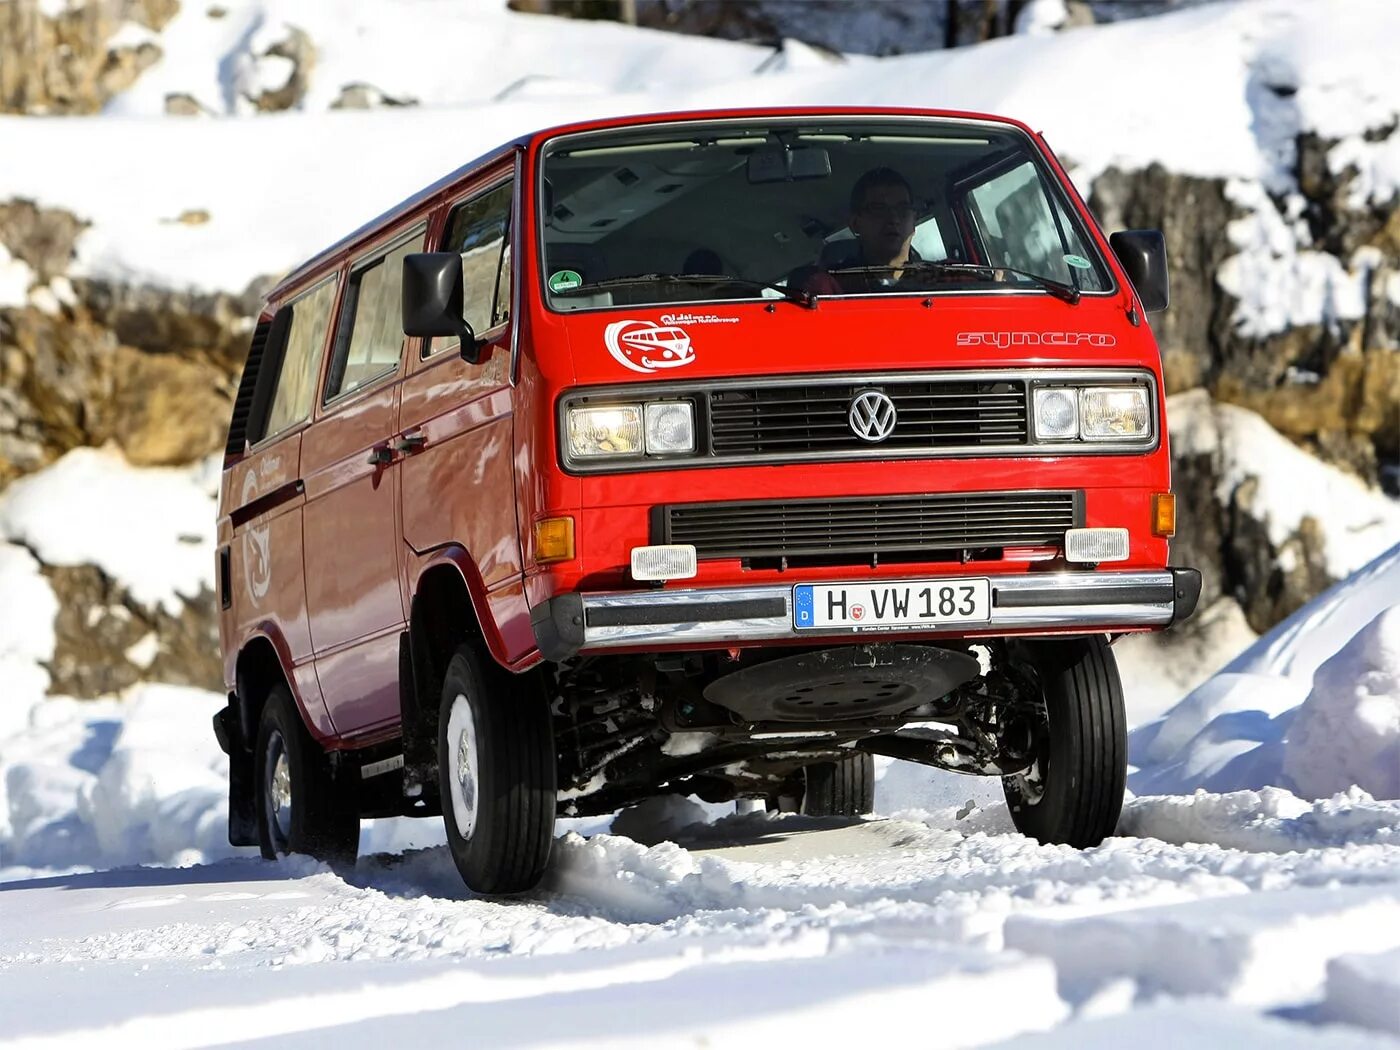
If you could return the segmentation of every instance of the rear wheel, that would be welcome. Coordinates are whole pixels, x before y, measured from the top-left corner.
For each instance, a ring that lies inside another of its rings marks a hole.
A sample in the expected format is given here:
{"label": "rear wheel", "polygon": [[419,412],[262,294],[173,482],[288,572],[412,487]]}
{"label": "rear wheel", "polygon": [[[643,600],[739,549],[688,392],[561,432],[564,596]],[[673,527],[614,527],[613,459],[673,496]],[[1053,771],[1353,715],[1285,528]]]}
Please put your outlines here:
{"label": "rear wheel", "polygon": [[813,816],[831,816],[854,817],[872,812],[874,808],[874,757],[866,753],[855,753],[837,760],[810,764],[801,770],[797,795],[785,793],[768,799],[769,811],[798,812]]}
{"label": "rear wheel", "polygon": [[1014,824],[1020,832],[1043,843],[1065,844],[1081,848],[1095,846],[1114,832],[1121,810],[1126,778],[1125,715],[1121,683],[1113,653],[1103,636],[1040,644],[1028,650],[1041,688],[1046,716],[1036,732],[1033,766],[1023,773],[1003,778],[1003,786]]}
{"label": "rear wheel", "polygon": [[271,689],[262,710],[255,754],[255,775],[259,844],[263,856],[269,860],[288,853],[300,853],[330,862],[353,862],[357,853],[360,827],[355,798],[341,790],[328,758],[306,730],[286,684],[279,683]]}
{"label": "rear wheel", "polygon": [[457,868],[468,888],[483,894],[517,893],[533,888],[544,874],[553,840],[557,771],[549,706],[537,674],[512,675],[464,644],[454,653],[445,676],[439,711],[439,788],[448,842]]}

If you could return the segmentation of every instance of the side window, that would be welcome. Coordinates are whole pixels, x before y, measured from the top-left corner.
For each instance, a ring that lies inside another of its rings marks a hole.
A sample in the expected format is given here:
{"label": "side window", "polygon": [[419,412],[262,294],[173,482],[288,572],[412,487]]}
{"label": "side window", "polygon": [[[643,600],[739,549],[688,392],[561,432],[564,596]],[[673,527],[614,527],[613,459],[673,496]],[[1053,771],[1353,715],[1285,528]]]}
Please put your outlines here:
{"label": "side window", "polygon": [[[449,216],[441,251],[457,251],[462,255],[464,291],[464,316],[475,332],[480,334],[509,320],[511,301],[511,256],[509,235],[513,182],[508,181],[471,200],[456,206]],[[456,344],[456,340],[451,338],[434,338],[431,353]]]}
{"label": "side window", "polygon": [[287,339],[265,430],[265,436],[272,436],[305,420],[310,414],[322,352],[336,295],[336,277],[331,277],[292,303]]}
{"label": "side window", "polygon": [[423,237],[421,233],[401,243],[382,256],[354,269],[350,276],[324,396],[326,402],[365,386],[397,370],[405,338],[402,325],[402,278],[404,257],[422,250]]}
{"label": "side window", "polygon": [[[1086,250],[1077,228],[1059,204],[1048,199],[1033,164],[1028,161],[971,190],[968,194],[977,224],[982,232],[990,263],[1022,269],[1068,283],[1071,279],[1067,258],[1075,258],[1080,284],[1091,291],[1108,288],[1106,280],[1092,260],[1095,254]],[[1057,216],[1070,250],[1068,256],[1062,247],[1056,223]]]}

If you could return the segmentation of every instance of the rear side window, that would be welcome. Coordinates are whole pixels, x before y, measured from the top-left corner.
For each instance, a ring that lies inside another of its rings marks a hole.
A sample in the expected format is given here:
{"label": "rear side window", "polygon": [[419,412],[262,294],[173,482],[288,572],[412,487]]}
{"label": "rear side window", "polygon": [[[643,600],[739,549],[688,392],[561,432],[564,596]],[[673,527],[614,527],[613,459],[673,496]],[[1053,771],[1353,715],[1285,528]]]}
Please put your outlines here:
{"label": "rear side window", "polygon": [[[464,315],[474,332],[481,334],[509,320],[511,297],[511,257],[509,233],[514,182],[508,181],[473,199],[456,206],[449,216],[441,251],[456,251],[463,257]],[[434,352],[458,344],[454,338],[435,338],[430,349]]]}
{"label": "rear side window", "polygon": [[290,304],[291,315],[275,388],[264,431],[265,436],[273,436],[307,419],[310,414],[323,349],[336,294],[337,283],[334,275]]}
{"label": "rear side window", "polygon": [[[1072,282],[1070,267],[1074,266],[1080,286],[1089,291],[1108,290],[1109,284],[1092,260],[1095,254],[1086,249],[1074,225],[1053,197],[1047,197],[1034,164],[1029,161],[994,177],[969,191],[968,199],[983,240],[988,264],[1013,267],[1049,277],[1067,284]],[[1060,240],[1060,229],[1064,232],[1065,242]]]}
{"label": "rear side window", "polygon": [[420,230],[416,235],[392,248],[389,252],[353,269],[349,280],[334,353],[326,384],[325,401],[350,393],[398,370],[404,339],[402,319],[402,282],[404,257],[422,251],[423,237]]}

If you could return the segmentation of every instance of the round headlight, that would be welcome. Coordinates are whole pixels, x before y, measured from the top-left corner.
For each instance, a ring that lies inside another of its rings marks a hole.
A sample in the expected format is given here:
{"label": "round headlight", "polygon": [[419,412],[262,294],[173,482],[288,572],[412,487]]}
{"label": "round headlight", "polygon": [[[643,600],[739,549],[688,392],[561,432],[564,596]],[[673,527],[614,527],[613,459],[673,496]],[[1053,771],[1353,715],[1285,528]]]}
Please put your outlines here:
{"label": "round headlight", "polygon": [[1034,391],[1034,413],[1035,433],[1036,439],[1072,439],[1078,436],[1079,428],[1077,392],[1073,389],[1043,388]]}
{"label": "round headlight", "polygon": [[646,451],[650,454],[687,453],[695,450],[693,407],[689,401],[649,403],[645,407],[645,429]]}

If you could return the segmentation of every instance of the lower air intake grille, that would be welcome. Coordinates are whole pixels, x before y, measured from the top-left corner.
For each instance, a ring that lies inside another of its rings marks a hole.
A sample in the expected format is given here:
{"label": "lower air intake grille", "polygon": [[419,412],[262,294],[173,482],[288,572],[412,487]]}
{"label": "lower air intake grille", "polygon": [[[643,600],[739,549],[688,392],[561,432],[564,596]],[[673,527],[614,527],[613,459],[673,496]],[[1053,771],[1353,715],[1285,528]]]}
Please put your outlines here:
{"label": "lower air intake grille", "polygon": [[1064,531],[1078,523],[1079,494],[1074,491],[1034,491],[829,499],[672,505],[660,508],[658,542],[694,544],[700,558],[738,558],[764,562],[784,559],[834,564],[873,561],[945,560],[994,548],[1062,545]]}

